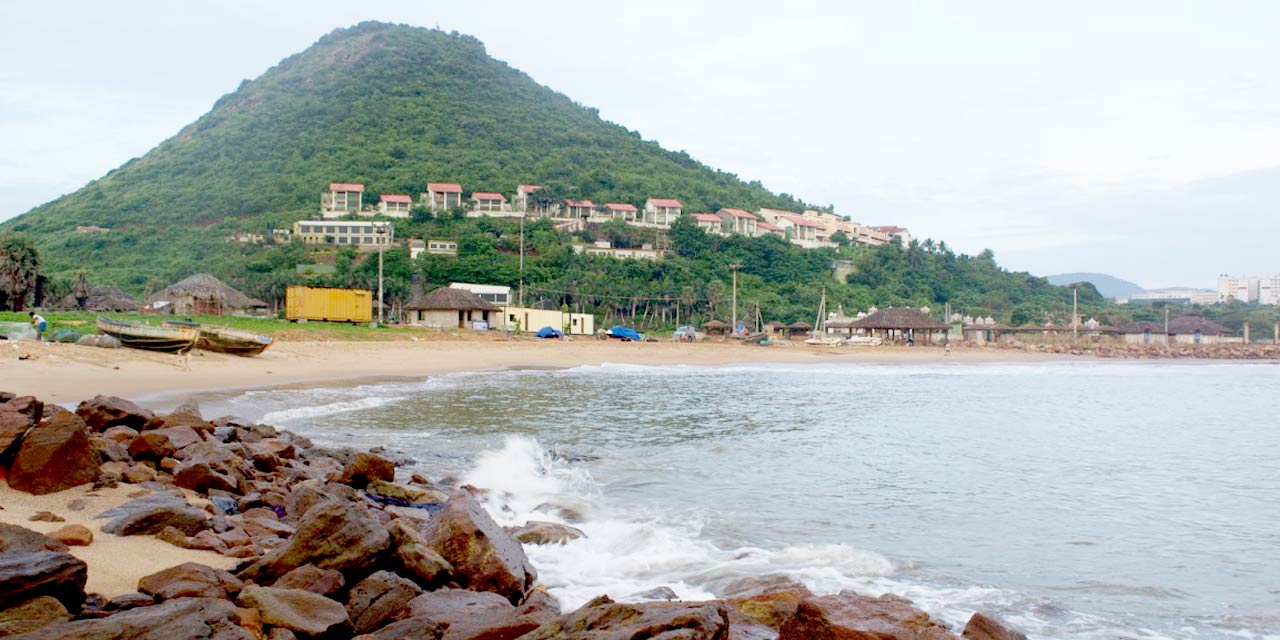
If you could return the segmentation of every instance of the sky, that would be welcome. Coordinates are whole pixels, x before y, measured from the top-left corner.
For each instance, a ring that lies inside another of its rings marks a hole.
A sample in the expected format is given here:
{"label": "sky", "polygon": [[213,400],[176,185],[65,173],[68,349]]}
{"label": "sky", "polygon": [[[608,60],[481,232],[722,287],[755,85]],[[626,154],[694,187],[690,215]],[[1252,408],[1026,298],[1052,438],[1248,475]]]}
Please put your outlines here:
{"label": "sky", "polygon": [[80,187],[155,146],[210,109],[217,99],[337,27],[374,19],[468,33],[484,41],[490,54],[666,148],[686,151],[703,162],[870,224],[895,224],[970,254],[990,247],[1004,266],[1041,275],[1079,271],[1104,272],[1150,288],[1175,285],[1213,287],[1217,276],[1280,274],[1280,37],[1280,2],[1196,2],[839,2],[663,1],[434,2],[430,0],[362,2],[0,2],[0,19],[7,26],[0,52],[0,221]]}

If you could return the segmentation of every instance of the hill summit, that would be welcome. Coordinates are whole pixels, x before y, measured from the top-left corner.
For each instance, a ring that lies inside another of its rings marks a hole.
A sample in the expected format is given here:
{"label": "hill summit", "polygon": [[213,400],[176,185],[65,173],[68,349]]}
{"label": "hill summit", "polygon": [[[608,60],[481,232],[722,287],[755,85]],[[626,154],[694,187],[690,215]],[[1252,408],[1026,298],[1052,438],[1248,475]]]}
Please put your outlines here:
{"label": "hill summit", "polygon": [[648,141],[488,55],[482,43],[471,36],[409,26],[367,22],[333,32],[217,101],[209,112],[140,158],[135,158],[78,191],[38,207],[2,226],[35,234],[50,273],[64,277],[83,267],[97,273],[96,279],[140,288],[186,276],[197,266],[220,274],[232,269],[236,257],[209,247],[232,231],[284,226],[317,210],[321,191],[332,181],[364,183],[368,202],[383,193],[419,193],[432,181],[461,182],[467,190],[511,192],[519,183],[554,183],[568,186],[576,198],[638,203],[651,196],[679,197],[690,210],[713,210],[722,206],[796,208],[805,206],[790,196],[773,194],[757,182],[748,183]]}

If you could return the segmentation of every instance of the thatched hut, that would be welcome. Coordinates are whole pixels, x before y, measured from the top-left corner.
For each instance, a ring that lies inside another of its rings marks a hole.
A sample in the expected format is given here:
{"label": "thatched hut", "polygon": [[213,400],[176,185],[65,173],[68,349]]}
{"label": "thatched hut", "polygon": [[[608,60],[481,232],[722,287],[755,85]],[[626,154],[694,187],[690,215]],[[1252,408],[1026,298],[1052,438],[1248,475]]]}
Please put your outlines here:
{"label": "thatched hut", "polygon": [[1137,321],[1126,324],[1119,329],[1121,336],[1125,342],[1135,344],[1150,344],[1154,343],[1161,344],[1167,342],[1164,326],[1151,321]]}
{"label": "thatched hut", "polygon": [[880,337],[886,341],[904,341],[914,343],[918,337],[923,337],[925,344],[931,344],[936,333],[941,333],[943,337],[951,326],[917,310],[908,308],[887,308],[875,312],[853,323],[853,327],[874,337]]}
{"label": "thatched hut", "polygon": [[422,326],[488,329],[498,322],[501,309],[468,290],[449,287],[440,287],[426,294],[416,297],[404,306],[406,324]]}
{"label": "thatched hut", "polygon": [[792,337],[808,335],[812,330],[813,326],[803,321],[798,321],[787,326],[788,334]]}
{"label": "thatched hut", "polygon": [[1243,339],[1231,337],[1232,331],[1223,325],[1197,315],[1184,315],[1169,321],[1168,334],[1170,342],[1186,344],[1217,344],[1231,342],[1241,342]]}
{"label": "thatched hut", "polygon": [[729,328],[729,324],[717,319],[713,319],[702,324],[702,327],[707,335],[725,335]]}
{"label": "thatched hut", "polygon": [[82,290],[65,296],[56,306],[57,310],[74,311],[114,312],[136,311],[141,307],[141,303],[127,293],[117,287],[109,285],[89,285]]}
{"label": "thatched hut", "polygon": [[162,289],[147,298],[147,307],[152,310],[159,310],[177,314],[230,315],[245,315],[256,309],[264,309],[269,306],[266,302],[248,296],[226,284],[210,274],[198,273]]}
{"label": "thatched hut", "polygon": [[788,325],[780,321],[769,321],[764,325],[765,331],[771,335],[786,334],[788,330]]}
{"label": "thatched hut", "polygon": [[1013,331],[1012,327],[1002,323],[980,324],[977,323],[963,326],[961,333],[963,340],[980,344],[999,343],[1003,335]]}

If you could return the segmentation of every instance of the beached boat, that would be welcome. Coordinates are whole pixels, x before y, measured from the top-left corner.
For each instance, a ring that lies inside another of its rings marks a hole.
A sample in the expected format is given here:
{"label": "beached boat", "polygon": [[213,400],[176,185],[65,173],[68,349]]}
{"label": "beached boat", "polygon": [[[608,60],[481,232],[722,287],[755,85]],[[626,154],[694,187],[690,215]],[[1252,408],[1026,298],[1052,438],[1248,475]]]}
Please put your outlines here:
{"label": "beached boat", "polygon": [[179,321],[166,321],[166,325],[198,328],[199,334],[195,347],[204,350],[243,356],[252,356],[260,354],[275,341],[272,337],[232,328]]}
{"label": "beached boat", "polygon": [[97,329],[100,333],[114,337],[124,346],[138,349],[174,353],[183,353],[193,348],[199,336],[199,328],[193,327],[168,325],[156,326],[145,325],[113,320],[100,316],[96,320]]}
{"label": "beached boat", "polygon": [[817,346],[839,346],[845,343],[843,338],[827,335],[826,330],[826,292],[824,287],[819,306],[816,322],[810,338],[805,340],[805,344]]}

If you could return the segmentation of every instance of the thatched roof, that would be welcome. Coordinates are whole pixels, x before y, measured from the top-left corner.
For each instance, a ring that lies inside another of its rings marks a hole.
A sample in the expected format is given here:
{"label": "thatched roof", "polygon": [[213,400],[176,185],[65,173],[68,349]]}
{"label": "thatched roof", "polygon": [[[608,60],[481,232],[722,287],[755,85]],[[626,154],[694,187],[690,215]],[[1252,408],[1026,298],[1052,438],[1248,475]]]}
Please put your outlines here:
{"label": "thatched roof", "polygon": [[[124,311],[134,311],[140,308],[141,303],[127,293],[117,287],[109,285],[90,285],[86,297],[84,310],[117,312]],[[69,294],[58,303],[57,308],[61,310],[79,310],[78,302],[74,294]]]}
{"label": "thatched roof", "polygon": [[798,321],[790,325],[786,328],[793,330],[800,330],[807,331],[813,329],[812,325],[802,321]]}
{"label": "thatched roof", "polygon": [[989,330],[994,331],[1012,331],[1013,329],[1008,325],[1001,323],[996,323],[992,324],[977,324],[967,325],[962,328],[963,331],[985,331]]}
{"label": "thatched roof", "polygon": [[917,310],[908,308],[889,308],[875,312],[860,320],[855,321],[852,326],[859,329],[932,330],[944,330],[949,329],[949,325],[933,318]]}
{"label": "thatched roof", "polygon": [[447,287],[440,287],[426,294],[415,298],[403,307],[407,310],[470,310],[493,311],[499,310],[498,307],[484,300],[474,293],[463,289]]}
{"label": "thatched roof", "polygon": [[826,324],[826,328],[831,329],[848,329],[854,327],[854,320],[850,320],[848,321],[841,321],[829,322]]}
{"label": "thatched roof", "polygon": [[1022,332],[1037,332],[1044,331],[1044,327],[1039,326],[1031,322],[1028,322],[1014,328],[1013,331]]}
{"label": "thatched roof", "polygon": [[766,327],[774,329],[784,329],[789,326],[785,323],[780,321],[771,321],[765,324]]}
{"label": "thatched roof", "polygon": [[729,324],[717,319],[713,319],[702,324],[702,328],[710,330],[711,329],[727,329],[729,326]]}
{"label": "thatched roof", "polygon": [[189,297],[202,300],[216,300],[226,308],[239,309],[269,306],[265,302],[248,296],[229,286],[210,274],[198,273],[164,288],[147,298],[148,303],[173,300],[178,298]]}
{"label": "thatched roof", "polygon": [[1126,334],[1142,334],[1149,331],[1154,334],[1162,334],[1164,330],[1163,326],[1151,321],[1135,321],[1120,327],[1119,332]]}
{"label": "thatched roof", "polygon": [[1220,324],[1197,315],[1185,315],[1169,321],[1169,333],[1173,335],[1189,335],[1198,332],[1203,335],[1229,335],[1234,332]]}

